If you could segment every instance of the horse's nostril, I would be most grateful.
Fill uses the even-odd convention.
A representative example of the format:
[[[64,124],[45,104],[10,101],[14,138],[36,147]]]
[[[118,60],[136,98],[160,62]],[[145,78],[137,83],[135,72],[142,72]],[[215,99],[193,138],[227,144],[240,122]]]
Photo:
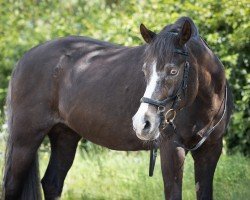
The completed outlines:
[[[150,129],[151,124],[150,123],[147,119],[145,122],[144,130],[146,130]]]

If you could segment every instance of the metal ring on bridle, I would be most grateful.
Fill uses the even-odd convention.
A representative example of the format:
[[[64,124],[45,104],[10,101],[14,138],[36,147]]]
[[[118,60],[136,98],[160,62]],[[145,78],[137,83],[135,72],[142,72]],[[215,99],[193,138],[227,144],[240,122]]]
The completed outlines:
[[[165,107],[163,106],[158,106],[158,113],[162,113],[165,112]]]
[[[166,112],[165,117],[165,121],[168,125],[170,122],[174,122],[172,121],[174,120],[176,115],[176,111],[174,109],[170,109]],[[167,118],[168,116],[169,114],[171,118]]]

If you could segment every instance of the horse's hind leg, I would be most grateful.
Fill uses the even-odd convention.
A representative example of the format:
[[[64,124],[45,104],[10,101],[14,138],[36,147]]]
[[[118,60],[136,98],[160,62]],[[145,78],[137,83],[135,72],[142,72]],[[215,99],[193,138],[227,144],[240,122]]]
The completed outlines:
[[[213,199],[213,178],[216,166],[222,150],[222,139],[220,139],[217,143],[213,144],[206,144],[206,143],[197,150],[191,153],[194,159],[195,169],[195,179],[196,187],[197,199],[202,200],[209,200]]]
[[[72,130],[62,124],[59,124],[50,131],[49,136],[50,141],[51,145],[51,154],[49,164],[42,180],[42,184],[44,192],[45,200],[51,200],[55,199],[61,195],[65,177],[73,162],[78,143],[81,137],[76,133]]]
[[[44,125],[36,122],[32,119],[32,115],[23,115],[15,116],[11,125],[11,130],[7,146],[7,150],[5,167],[4,184],[4,199],[7,200],[22,199],[29,200],[33,199],[35,200],[40,199],[40,195],[39,184],[37,169],[38,166],[36,160],[37,150],[48,131],[48,124]]]

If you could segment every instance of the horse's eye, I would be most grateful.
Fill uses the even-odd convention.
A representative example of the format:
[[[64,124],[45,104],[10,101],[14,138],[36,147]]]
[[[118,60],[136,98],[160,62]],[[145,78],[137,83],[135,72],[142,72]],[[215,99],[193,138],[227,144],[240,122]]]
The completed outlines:
[[[176,75],[178,72],[179,71],[175,69],[171,69],[170,74],[171,75]]]

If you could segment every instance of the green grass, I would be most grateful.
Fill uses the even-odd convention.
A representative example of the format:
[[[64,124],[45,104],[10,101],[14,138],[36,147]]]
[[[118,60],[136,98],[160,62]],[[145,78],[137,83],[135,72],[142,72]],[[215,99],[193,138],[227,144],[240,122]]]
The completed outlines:
[[[95,151],[96,147],[88,153],[78,150],[74,163],[68,174],[66,179],[62,196],[62,200],[148,200],[152,200],[164,199],[162,178],[161,173],[159,155],[157,158],[155,170],[153,177],[148,177],[148,172],[149,152],[120,152],[97,148],[100,151]],[[222,200],[249,199],[250,195],[249,184],[250,186],[250,159],[239,155],[222,155],[220,159],[216,170],[214,182],[214,199]],[[184,172],[183,195],[183,200],[191,200],[195,199],[195,189],[194,178],[193,161],[190,155],[188,155],[185,163]],[[49,159],[49,153],[40,151],[40,165],[41,177],[43,175]],[[0,145],[0,166],[2,169],[4,153],[4,138],[1,136]],[[2,170],[0,170],[0,177],[2,180]]]
[[[101,153],[92,152],[88,153],[78,151],[73,165],[66,179],[62,199],[73,200],[77,199],[92,200],[96,199],[101,200],[107,200],[128,199],[139,200],[164,199],[162,178],[161,174],[159,157],[158,156],[153,178],[148,177],[148,172],[149,152],[118,152],[105,150]],[[214,182],[214,195],[215,199],[223,200],[236,199],[246,199],[250,197],[250,192],[249,188],[250,180],[250,160],[240,155],[228,156],[222,155],[217,167]],[[185,165],[183,192],[183,199],[191,200],[195,199],[195,191],[193,167],[193,162],[190,154],[187,158]],[[41,171],[43,174],[49,155],[48,153],[41,153],[42,162],[41,165]]]

